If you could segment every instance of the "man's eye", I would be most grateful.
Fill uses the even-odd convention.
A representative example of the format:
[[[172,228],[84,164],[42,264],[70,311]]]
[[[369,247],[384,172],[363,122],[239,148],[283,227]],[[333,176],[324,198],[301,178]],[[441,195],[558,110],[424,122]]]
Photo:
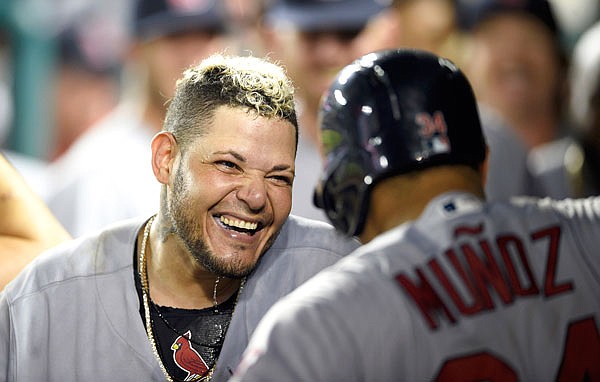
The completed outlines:
[[[221,161],[217,161],[215,162],[217,166],[228,169],[238,169],[239,167],[234,163],[230,161],[222,160]]]
[[[275,176],[271,176],[271,179],[280,184],[287,185],[292,185],[293,181],[293,180],[291,177],[282,175],[273,175]]]

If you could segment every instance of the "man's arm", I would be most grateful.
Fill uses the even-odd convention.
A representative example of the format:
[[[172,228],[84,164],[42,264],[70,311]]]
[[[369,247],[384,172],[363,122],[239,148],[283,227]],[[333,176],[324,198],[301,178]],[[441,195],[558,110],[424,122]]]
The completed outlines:
[[[0,155],[0,290],[35,257],[41,252],[70,238],[69,234],[55,218],[38,195],[33,192],[22,177],[6,159],[3,155]]]

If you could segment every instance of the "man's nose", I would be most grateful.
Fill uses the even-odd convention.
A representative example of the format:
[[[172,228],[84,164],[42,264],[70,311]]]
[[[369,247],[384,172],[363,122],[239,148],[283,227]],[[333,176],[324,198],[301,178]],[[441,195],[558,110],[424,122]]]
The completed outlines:
[[[267,190],[265,180],[262,176],[246,176],[237,192],[238,199],[245,202],[253,212],[261,211],[265,206],[267,202]]]

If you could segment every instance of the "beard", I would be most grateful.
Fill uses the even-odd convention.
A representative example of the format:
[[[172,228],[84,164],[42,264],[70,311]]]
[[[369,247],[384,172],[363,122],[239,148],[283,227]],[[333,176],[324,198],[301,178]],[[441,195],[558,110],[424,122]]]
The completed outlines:
[[[183,243],[195,261],[207,270],[216,275],[229,278],[242,278],[248,276],[255,268],[259,261],[248,263],[243,262],[243,258],[239,256],[228,256],[228,260],[224,260],[209,249],[201,234],[202,231],[200,226],[197,222],[197,217],[194,213],[192,208],[190,208],[193,204],[189,197],[188,187],[185,183],[181,167],[179,167],[176,173],[171,198],[167,200],[166,212],[168,217],[171,222],[173,231]],[[264,250],[269,248],[278,235],[279,232],[270,238]]]

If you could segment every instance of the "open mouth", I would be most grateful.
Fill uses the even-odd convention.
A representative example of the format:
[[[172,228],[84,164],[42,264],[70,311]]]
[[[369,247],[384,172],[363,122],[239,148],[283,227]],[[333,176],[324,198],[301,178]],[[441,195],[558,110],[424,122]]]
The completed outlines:
[[[250,235],[254,235],[256,232],[262,228],[262,224],[256,222],[252,222],[238,219],[230,218],[221,215],[217,217],[224,228],[238,232],[243,233]]]

